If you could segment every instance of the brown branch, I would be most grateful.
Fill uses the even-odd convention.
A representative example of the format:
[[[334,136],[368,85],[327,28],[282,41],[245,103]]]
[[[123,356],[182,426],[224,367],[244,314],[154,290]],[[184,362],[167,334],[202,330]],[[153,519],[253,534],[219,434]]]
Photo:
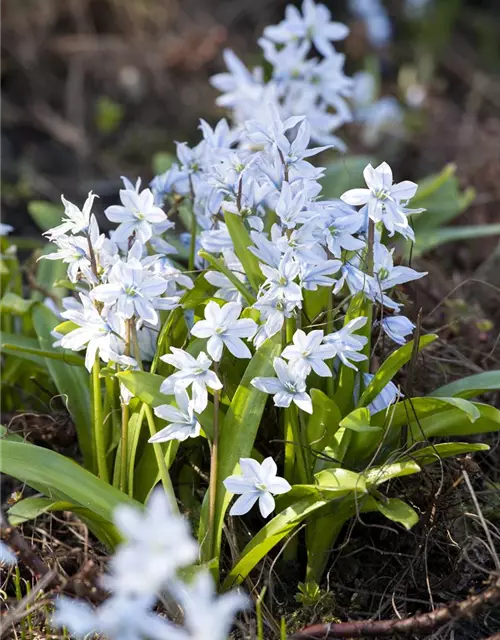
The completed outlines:
[[[356,638],[380,636],[420,634],[431,632],[454,620],[474,617],[481,609],[500,604],[500,579],[496,579],[495,584],[480,594],[470,596],[465,601],[453,602],[428,613],[420,614],[403,619],[355,621],[314,625],[306,628],[289,637],[289,640],[326,640],[336,638]]]

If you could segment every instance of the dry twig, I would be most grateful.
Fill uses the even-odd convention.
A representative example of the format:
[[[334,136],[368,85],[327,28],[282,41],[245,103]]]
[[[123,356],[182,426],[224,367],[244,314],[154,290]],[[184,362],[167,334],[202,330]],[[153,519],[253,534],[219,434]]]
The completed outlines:
[[[482,593],[470,596],[465,600],[448,604],[431,612],[400,619],[357,621],[339,623],[319,624],[308,627],[291,636],[288,640],[326,640],[336,638],[358,638],[380,636],[407,636],[411,634],[422,634],[432,632],[448,623],[462,619],[475,617],[481,610],[496,605],[500,603],[500,578],[497,578],[494,584]]]

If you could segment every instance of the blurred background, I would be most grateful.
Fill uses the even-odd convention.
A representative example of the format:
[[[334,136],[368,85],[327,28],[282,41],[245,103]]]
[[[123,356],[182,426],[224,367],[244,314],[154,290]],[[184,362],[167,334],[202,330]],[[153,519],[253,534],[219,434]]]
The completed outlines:
[[[18,236],[37,238],[41,232],[28,212],[28,203],[35,199],[59,204],[61,192],[80,205],[90,188],[101,196],[100,207],[115,201],[121,175],[148,181],[162,166],[164,152],[174,152],[176,140],[198,141],[197,122],[202,117],[213,123],[225,114],[215,106],[216,91],[209,84],[210,75],[223,70],[222,50],[230,46],[249,67],[263,62],[257,40],[265,26],[281,21],[287,3],[280,0],[32,0],[2,0],[2,191],[3,221],[13,225]],[[446,163],[455,162],[459,184],[467,191],[467,205],[458,222],[471,225],[500,222],[500,3],[496,0],[325,0],[335,18],[350,25],[351,33],[340,48],[347,54],[347,74],[368,69],[375,79],[371,102],[390,97],[391,107],[379,107],[369,127],[356,122],[339,131],[352,154],[369,154],[395,164],[395,177],[417,179],[441,170]],[[494,236],[453,246],[453,266],[467,270],[477,267],[486,254],[494,251],[498,238]]]

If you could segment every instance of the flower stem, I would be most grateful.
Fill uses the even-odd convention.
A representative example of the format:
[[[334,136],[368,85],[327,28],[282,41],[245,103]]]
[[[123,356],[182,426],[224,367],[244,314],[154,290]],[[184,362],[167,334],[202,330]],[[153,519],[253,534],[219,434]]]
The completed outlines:
[[[188,267],[189,271],[194,271],[195,267],[196,236],[197,234],[197,223],[195,211],[195,196],[193,183],[191,175],[189,177],[190,194],[191,202],[191,228],[190,249]]]
[[[121,407],[121,444],[120,467],[120,487],[121,491],[126,492],[127,481],[128,455],[128,428],[130,415],[129,406],[122,398]],[[129,356],[130,353],[132,326],[134,322],[133,318],[126,320],[125,355]]]
[[[333,333],[333,296],[334,296],[332,288],[328,293],[327,321],[326,328],[326,334]],[[334,360],[332,357],[330,364],[331,376],[327,380],[327,394],[331,399],[334,394],[334,379],[333,372]]]
[[[162,485],[167,496],[169,497],[173,511],[178,513],[178,508],[173,487],[165,460],[163,449],[161,443],[153,443],[153,446]],[[157,432],[152,411],[150,406],[144,403],[145,413],[151,437],[153,437]]]
[[[215,535],[214,526],[217,488],[218,454],[219,426],[219,413],[220,395],[218,390],[214,390],[214,409],[213,432],[213,437],[211,451],[210,476],[209,485],[209,539],[212,557],[214,556]],[[218,377],[219,363],[214,361],[214,372]]]
[[[373,315],[373,305],[368,303],[367,314],[367,322],[365,326],[366,335],[368,339],[367,343],[363,349],[363,353],[367,356],[367,360],[360,363],[360,370],[368,373],[370,370],[371,338]],[[368,228],[367,248],[366,261],[367,273],[370,277],[374,275],[374,253],[375,231],[375,222],[371,219],[369,219]]]
[[[109,479],[106,456],[106,445],[104,437],[102,407],[102,396],[100,376],[100,366],[99,357],[96,355],[95,361],[92,370],[92,380],[94,436],[95,440],[99,478],[109,483]]]

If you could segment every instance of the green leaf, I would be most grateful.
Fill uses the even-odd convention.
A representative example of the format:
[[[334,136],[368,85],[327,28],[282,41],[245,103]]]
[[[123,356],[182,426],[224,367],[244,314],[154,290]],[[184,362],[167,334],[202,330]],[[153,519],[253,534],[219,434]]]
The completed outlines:
[[[105,134],[110,134],[117,130],[124,117],[125,111],[123,105],[113,100],[108,96],[103,95],[98,97],[95,106],[95,122],[99,132]]]
[[[200,524],[199,540],[201,545],[202,557],[205,561],[218,556],[221,543],[222,531],[225,514],[232,496],[225,488],[223,481],[235,472],[240,458],[250,456],[268,397],[267,393],[257,390],[250,382],[256,377],[273,375],[273,359],[280,353],[281,343],[277,335],[263,343],[254,355],[248,365],[232,400],[226,415],[221,425],[219,441],[216,499],[214,519],[214,538],[212,542],[213,548],[209,549],[208,535],[208,499],[204,502]]]
[[[31,217],[36,224],[42,231],[46,231],[60,224],[62,219],[63,209],[62,205],[57,205],[47,201],[35,200],[28,203],[28,211]]]
[[[419,187],[415,196],[411,201],[411,208],[426,208],[425,212],[414,219],[414,227],[418,244],[421,234],[441,227],[455,218],[471,203],[475,195],[473,189],[461,193],[459,182],[455,174],[456,169],[455,165],[450,164],[445,167],[441,173],[419,181]]]
[[[340,426],[358,433],[381,432],[382,428],[378,426],[371,426],[370,423],[371,418],[369,410],[365,407],[361,407],[350,412],[340,423]]]
[[[10,525],[17,526],[25,522],[36,518],[45,513],[60,511],[69,511],[77,515],[88,524],[93,533],[109,548],[113,548],[119,543],[121,538],[115,526],[86,508],[80,506],[70,502],[42,497],[28,497],[14,504],[8,511]]]
[[[421,441],[432,437],[461,436],[467,435],[480,434],[490,432],[495,432],[500,430],[500,411],[494,407],[480,403],[474,403],[475,407],[479,410],[480,414],[479,418],[472,422],[464,412],[456,408],[438,413],[414,422],[410,422],[409,429],[410,432],[409,437],[414,441]]]
[[[485,451],[490,449],[489,445],[481,443],[470,443],[452,442],[450,443],[440,443],[430,446],[421,448],[408,454],[407,459],[416,461],[422,465],[428,465],[437,462],[441,459],[452,457],[467,453],[478,451]]]
[[[393,521],[403,525],[407,530],[411,529],[419,520],[419,515],[412,507],[403,501],[397,498],[387,498],[386,501],[377,502],[377,508],[384,516]]]
[[[33,300],[27,300],[16,294],[11,292],[7,292],[0,301],[0,313],[10,313],[21,316],[24,315],[30,311],[33,304]]]
[[[167,171],[172,165],[176,159],[175,155],[168,152],[159,152],[154,154],[152,162],[153,166],[153,171],[156,175],[161,174]]]
[[[450,396],[465,398],[469,398],[480,395],[489,391],[495,391],[500,390],[500,370],[493,370],[465,377],[440,387],[428,395],[433,397]]]
[[[415,246],[415,252],[419,255],[424,253],[444,244],[457,241],[475,239],[485,237],[491,237],[500,235],[500,223],[490,224],[446,227],[426,232],[419,232],[416,238]]]
[[[78,441],[84,458],[85,466],[93,470],[94,464],[94,451],[92,433],[92,424],[91,403],[89,385],[89,375],[84,368],[70,365],[65,362],[45,357],[45,364],[58,391],[65,400],[67,408],[71,415],[75,425],[78,437]],[[57,319],[47,307],[40,305],[34,309],[33,316],[34,325],[42,351],[63,355],[63,361],[66,356],[65,351],[52,348],[53,339],[51,332],[57,323]]]
[[[317,485],[321,490],[334,491],[342,491],[366,493],[367,489],[364,477],[356,472],[341,468],[334,469],[326,469],[315,474],[315,478]]]
[[[2,455],[0,461],[0,470],[5,473],[36,489],[41,484],[51,491],[48,497],[70,502],[89,510],[107,522],[112,524],[114,511],[119,504],[126,504],[137,507],[141,505],[126,495],[98,478],[88,471],[71,460],[53,451],[27,443],[19,442],[3,438],[2,443]]]
[[[410,341],[405,345],[399,348],[386,359],[365,389],[361,396],[358,405],[363,406],[369,405],[382,391],[397,373],[412,357],[414,341]],[[418,352],[436,340],[438,336],[434,334],[430,334],[421,337],[419,341]]]
[[[367,486],[377,486],[397,477],[401,477],[420,472],[421,468],[417,462],[412,459],[393,463],[389,463],[378,466],[372,467],[365,472],[364,474]]]
[[[46,363],[45,358],[38,354],[40,351],[38,339],[28,337],[21,334],[13,334],[2,332],[1,337],[2,341],[1,348],[2,353],[11,354],[32,362],[44,369],[46,368]]]
[[[258,563],[271,549],[287,535],[291,533],[304,519],[327,504],[329,500],[319,498],[315,494],[301,499],[286,508],[261,529],[246,546],[242,552],[239,559],[226,578],[222,586],[222,590],[227,590],[241,583]]]
[[[7,342],[2,345],[2,352],[9,353],[27,359],[34,361],[43,361],[46,359],[55,360],[62,362],[69,366],[84,367],[85,363],[84,358],[67,350],[54,351],[44,350]],[[36,360],[32,358],[36,356]]]
[[[369,164],[374,162],[373,158],[369,156],[343,156],[327,165],[325,175],[322,180],[323,186],[323,193],[325,198],[339,198],[346,191],[350,189],[359,187],[364,184],[363,175],[364,168]]]
[[[249,251],[248,247],[254,246],[249,233],[245,227],[243,219],[239,216],[225,211],[224,219],[233,242],[235,253],[242,264],[246,275],[250,284],[255,292],[257,292],[260,284],[264,281],[264,277],[260,269],[258,259],[254,254]]]
[[[78,329],[79,325],[69,320],[66,320],[56,326],[54,330],[57,333],[62,335],[66,335],[72,331]]]
[[[311,389],[310,394],[313,405],[313,412],[308,421],[306,433],[307,441],[313,451],[323,451],[325,447],[331,441],[339,427],[341,418],[341,414],[339,409],[333,400],[320,390],[316,389]]]
[[[61,287],[55,287],[54,283],[65,279],[67,275],[67,265],[60,260],[50,260],[42,259],[37,264],[37,270],[36,281],[40,290],[34,290],[31,297],[35,300],[42,301],[46,298],[48,293],[60,300],[66,295],[66,290]],[[53,245],[46,245],[41,255],[46,255],[54,252],[58,249]]]

